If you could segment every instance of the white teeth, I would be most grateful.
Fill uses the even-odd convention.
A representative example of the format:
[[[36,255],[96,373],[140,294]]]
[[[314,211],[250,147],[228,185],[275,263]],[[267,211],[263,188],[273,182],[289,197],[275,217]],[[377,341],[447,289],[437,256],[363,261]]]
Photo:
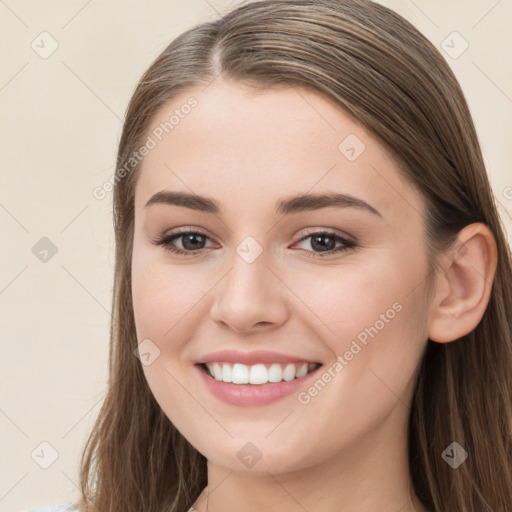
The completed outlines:
[[[308,372],[308,366],[307,364],[303,364],[298,368],[295,376],[298,378],[305,376]],[[313,363],[313,369],[315,365]]]
[[[280,364],[275,363],[270,366],[268,370],[268,381],[274,383],[280,382],[283,378],[283,372],[282,368]]]
[[[296,372],[296,368],[294,364],[288,364],[285,368],[283,372],[283,379],[286,381],[290,381],[294,379],[295,377]]]
[[[245,384],[249,383],[249,368],[246,366],[241,364],[235,363],[232,369],[232,382],[236,384]]]
[[[210,370],[214,376],[216,380],[222,380],[223,378],[223,371],[221,366],[216,362],[213,363],[213,368],[210,368]]]
[[[284,364],[274,363],[269,365],[261,364],[250,365],[250,366],[239,363],[223,363],[215,362],[213,363],[205,363],[211,376],[220,381],[237,384],[254,384],[277,383],[283,381],[290,381],[304,376],[318,367],[317,363],[295,363]]]
[[[232,368],[231,366],[226,364],[227,365],[222,365],[222,380],[225,382],[232,382]]]
[[[268,381],[268,373],[266,368],[264,364],[257,364],[250,367],[249,372],[248,382],[251,384],[262,384]],[[237,365],[240,366],[245,366],[243,365]]]

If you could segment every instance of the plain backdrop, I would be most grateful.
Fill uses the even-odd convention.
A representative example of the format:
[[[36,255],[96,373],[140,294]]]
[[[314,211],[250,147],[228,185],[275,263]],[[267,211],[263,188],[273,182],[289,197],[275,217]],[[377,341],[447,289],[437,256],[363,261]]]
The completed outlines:
[[[2,340],[0,362],[0,512],[12,512],[77,497],[77,461],[106,391],[110,312],[114,262],[111,193],[101,200],[94,198],[93,189],[104,184],[113,175],[116,150],[126,106],[141,73],[178,34],[200,22],[213,20],[238,3],[221,0],[107,0],[28,1],[0,0],[0,139],[1,143],[0,220],[2,239],[0,274],[0,319]],[[447,1],[391,0],[382,2],[408,18],[443,52],[463,87],[475,121],[502,218],[510,237],[512,230],[512,173],[511,169],[512,71],[508,50],[512,45],[512,0]]]

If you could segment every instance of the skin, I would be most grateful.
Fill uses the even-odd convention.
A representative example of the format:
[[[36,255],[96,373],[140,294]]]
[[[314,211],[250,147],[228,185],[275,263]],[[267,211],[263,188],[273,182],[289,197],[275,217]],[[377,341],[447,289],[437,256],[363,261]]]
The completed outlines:
[[[138,340],[151,339],[161,354],[143,370],[151,390],[168,418],[193,446],[208,459],[209,512],[277,510],[281,511],[364,512],[427,511],[415,497],[411,503],[407,447],[407,423],[418,367],[429,336],[438,343],[451,341],[475,328],[487,306],[496,260],[494,241],[484,224],[475,224],[460,231],[459,253],[443,256],[435,294],[426,302],[428,278],[427,252],[423,236],[425,208],[423,198],[405,178],[379,142],[335,104],[314,92],[293,88],[258,92],[218,79],[205,89],[193,87],[165,105],[152,121],[148,134],[193,95],[199,104],[144,158],[136,188],[132,281],[133,302]],[[296,355],[331,367],[365,328],[373,325],[396,303],[402,308],[307,405],[300,403],[295,393],[267,406],[239,407],[222,402],[208,392],[194,365],[199,356],[225,348],[246,351],[265,349]],[[381,216],[357,207],[334,207],[277,216],[273,204],[283,197],[302,193],[341,192],[362,199],[380,212]],[[224,208],[222,215],[194,211],[182,206],[158,204],[143,207],[152,195],[164,189],[194,193],[214,198]],[[178,228],[193,228],[207,235],[200,256],[176,255],[151,241]],[[321,258],[308,236],[323,229],[357,242],[357,247]],[[250,264],[238,255],[235,248],[249,235],[259,242],[263,252]],[[350,134],[355,134],[367,147],[351,162],[337,147]],[[263,456],[252,468],[245,467],[236,455],[248,441],[255,445]],[[199,512],[206,511],[205,492],[193,506]],[[185,251],[184,238],[176,238],[173,245]]]

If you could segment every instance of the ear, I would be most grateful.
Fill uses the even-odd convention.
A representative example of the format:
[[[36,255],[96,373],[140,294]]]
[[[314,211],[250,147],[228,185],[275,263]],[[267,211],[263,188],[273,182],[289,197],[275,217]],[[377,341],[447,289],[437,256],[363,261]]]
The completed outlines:
[[[474,223],[463,228],[458,234],[454,247],[441,256],[435,295],[433,300],[429,328],[429,338],[433,341],[443,343],[453,341],[471,332],[479,323],[488,305],[497,264],[497,253],[496,244],[493,234],[484,223]]]

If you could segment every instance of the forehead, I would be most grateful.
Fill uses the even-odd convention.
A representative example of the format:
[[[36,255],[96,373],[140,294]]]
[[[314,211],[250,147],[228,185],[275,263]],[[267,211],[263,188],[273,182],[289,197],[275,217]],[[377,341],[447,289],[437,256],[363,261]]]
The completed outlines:
[[[398,214],[401,206],[408,210],[414,204],[421,209],[421,198],[402,175],[384,147],[361,125],[332,101],[316,92],[300,88],[284,88],[259,91],[235,83],[218,80],[206,87],[190,88],[163,106],[151,122],[147,134],[153,146],[142,161],[135,199],[136,208],[141,208],[151,195],[163,189],[191,192],[208,195],[220,195],[242,208],[249,199],[259,202],[260,207],[288,194],[331,190],[356,195],[385,210],[392,206]]]

